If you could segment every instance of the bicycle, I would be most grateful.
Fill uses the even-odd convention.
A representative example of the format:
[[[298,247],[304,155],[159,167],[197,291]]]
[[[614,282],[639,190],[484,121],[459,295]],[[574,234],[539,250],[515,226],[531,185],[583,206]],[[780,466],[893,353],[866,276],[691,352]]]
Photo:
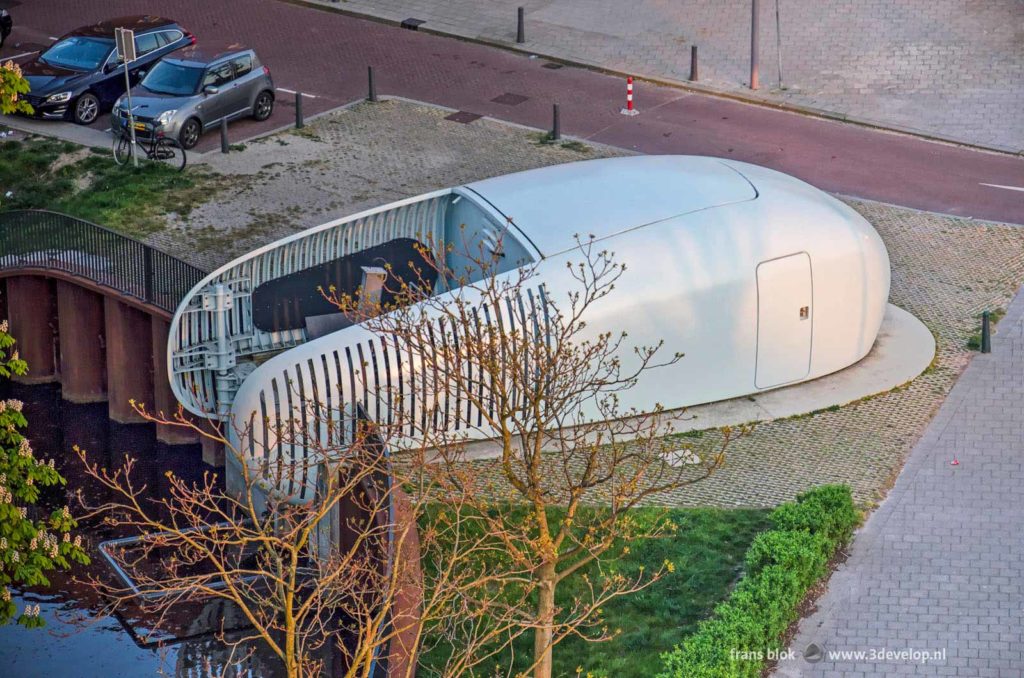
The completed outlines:
[[[143,150],[147,159],[161,162],[180,171],[184,170],[187,160],[186,153],[176,140],[166,137],[158,136],[151,130],[149,136],[137,137],[135,145]],[[121,166],[125,165],[132,157],[132,141],[130,133],[126,128],[120,127],[114,130],[113,149],[114,161]],[[143,123],[136,123],[136,130],[141,126],[145,130]]]

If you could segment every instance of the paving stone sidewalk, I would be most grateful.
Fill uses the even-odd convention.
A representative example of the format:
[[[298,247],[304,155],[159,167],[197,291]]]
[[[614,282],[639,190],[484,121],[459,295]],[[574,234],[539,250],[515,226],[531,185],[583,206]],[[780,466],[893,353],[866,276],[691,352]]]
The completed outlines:
[[[540,54],[623,72],[682,81],[689,78],[691,45],[698,45],[701,83],[721,90],[776,102],[828,111],[888,127],[895,127],[1011,151],[1024,149],[1024,3],[1016,0],[765,0],[760,3],[762,89],[757,94],[749,90],[750,0],[726,0],[722,2],[643,0],[349,0],[309,0],[316,4],[392,21],[416,18],[425,21],[421,29],[515,46],[517,5],[526,9],[526,43],[517,47]],[[777,37],[781,34],[784,90],[779,88]],[[642,109],[642,92],[637,90],[638,106]],[[776,31],[776,6],[781,30]]]
[[[775,677],[842,676],[849,678],[902,675],[1017,678],[1024,675],[1024,541],[1020,527],[1024,522],[1024,295],[1018,295],[999,327],[992,354],[977,356],[957,383],[914,450],[892,492],[855,539],[848,561],[832,576],[828,592],[819,600],[817,612],[803,621],[791,647],[800,655],[811,642],[824,646],[825,660],[813,665],[800,658],[779,665]],[[945,651],[945,657],[922,663],[829,657],[829,651],[870,651],[879,649]]]

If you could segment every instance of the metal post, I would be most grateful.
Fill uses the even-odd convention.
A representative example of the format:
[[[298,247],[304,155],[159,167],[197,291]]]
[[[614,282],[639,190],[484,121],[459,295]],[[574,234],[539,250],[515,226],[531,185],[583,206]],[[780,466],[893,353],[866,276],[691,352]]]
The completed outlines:
[[[134,120],[129,69],[129,64],[126,60],[124,63],[127,101],[128,109],[128,119],[130,132],[131,146],[131,154],[133,161],[133,166],[137,168],[138,166],[136,132],[134,124]]]
[[[783,80],[782,59],[781,26],[779,4],[779,0],[775,0],[776,29],[778,80],[780,90],[784,88]]]
[[[516,42],[521,44],[525,42],[524,12],[524,7],[517,7],[517,33]]]
[[[150,303],[154,303],[154,270],[153,251],[149,246],[144,246],[143,252],[144,258],[143,263],[144,285],[144,290],[145,300]]]
[[[697,45],[691,45],[691,58],[690,81],[696,82],[699,78],[698,67],[698,49]]]
[[[295,125],[296,129],[300,129],[304,127],[304,122],[302,104],[303,97],[301,92],[295,92]]]
[[[759,86],[759,0],[751,0],[752,15],[751,18],[751,39],[750,72],[750,89],[757,90]]]
[[[553,104],[553,125],[551,133],[551,140],[557,140],[561,139],[560,126],[560,112],[558,104]]]
[[[982,316],[981,353],[991,353],[991,339],[990,316],[989,311],[983,311]]]
[[[376,92],[374,74],[372,66],[368,66],[368,93],[367,100],[371,102],[377,102],[378,100]]]
[[[228,127],[227,118],[222,118],[220,125],[220,132],[221,152],[225,154],[229,152]]]

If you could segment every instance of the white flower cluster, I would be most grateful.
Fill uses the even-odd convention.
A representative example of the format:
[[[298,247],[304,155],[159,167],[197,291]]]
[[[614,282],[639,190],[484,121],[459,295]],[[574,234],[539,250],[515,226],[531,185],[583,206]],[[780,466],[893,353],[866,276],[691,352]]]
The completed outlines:
[[[37,535],[43,539],[43,548],[47,551],[50,558],[56,558],[59,553],[59,540],[56,535],[50,534],[44,531]]]
[[[0,588],[0,598],[5,602],[9,602],[11,599],[11,595],[9,590],[5,587]]]
[[[23,402],[19,400],[14,399],[10,399],[6,401],[6,406],[12,410],[17,412],[21,412],[23,408]]]
[[[9,327],[7,319],[3,319],[0,323],[0,332],[5,333],[9,332]]]
[[[29,459],[32,455],[32,448],[27,438],[23,438],[19,446],[18,455]]]
[[[38,617],[40,614],[40,606],[37,604],[33,606],[31,604],[26,606],[24,615],[31,617]]]
[[[10,504],[13,500],[13,496],[11,492],[4,486],[0,485],[0,504]]]

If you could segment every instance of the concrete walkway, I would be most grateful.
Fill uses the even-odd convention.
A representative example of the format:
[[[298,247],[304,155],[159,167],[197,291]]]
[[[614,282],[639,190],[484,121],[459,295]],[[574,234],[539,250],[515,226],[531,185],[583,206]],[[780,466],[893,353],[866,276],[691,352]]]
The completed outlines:
[[[975,357],[914,449],[892,492],[856,537],[849,559],[833,576],[826,594],[818,601],[818,611],[803,621],[791,647],[798,657],[779,665],[775,677],[834,676],[857,678],[898,675],[1015,677],[1024,676],[1024,533],[1024,295],[1018,294],[994,337],[992,354]],[[811,642],[824,648],[823,660],[809,664],[802,656]],[[891,652],[922,652],[911,659],[879,656],[882,649]]]
[[[1024,145],[1024,58],[1021,52],[1019,28],[1024,20],[1024,5],[1017,0],[994,0],[966,3],[961,0],[763,0],[759,3],[761,90],[749,90],[751,0],[702,1],[698,0],[515,0],[312,0],[343,11],[398,22],[412,17],[424,21],[420,29],[498,44],[546,56],[650,78],[681,81],[690,79],[690,46],[699,46],[700,85],[748,98],[843,116],[880,126],[916,132],[1016,152]],[[516,44],[516,6],[525,6],[525,43]],[[779,37],[783,87],[779,86]]]

